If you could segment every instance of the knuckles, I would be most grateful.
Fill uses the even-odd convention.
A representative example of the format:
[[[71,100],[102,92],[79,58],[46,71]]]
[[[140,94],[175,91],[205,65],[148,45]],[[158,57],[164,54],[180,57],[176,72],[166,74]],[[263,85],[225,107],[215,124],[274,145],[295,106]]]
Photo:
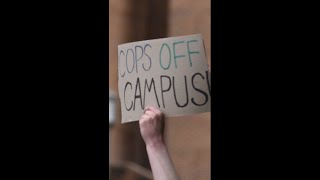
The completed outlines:
[[[155,121],[158,121],[162,119],[163,115],[161,112],[157,111],[156,112],[152,111],[151,112],[149,111],[148,113],[144,113],[141,117],[139,121],[140,126],[146,126],[146,124],[151,123]]]

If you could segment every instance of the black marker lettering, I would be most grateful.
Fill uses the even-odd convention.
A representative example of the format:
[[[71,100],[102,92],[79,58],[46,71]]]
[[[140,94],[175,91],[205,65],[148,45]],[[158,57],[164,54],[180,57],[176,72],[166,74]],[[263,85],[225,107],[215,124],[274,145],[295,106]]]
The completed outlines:
[[[143,50],[142,46],[135,46],[135,56],[136,62],[135,60],[136,64],[136,73],[138,73],[138,62],[143,56]],[[138,51],[137,52],[138,47],[141,51],[141,56],[139,58],[137,57]]]
[[[165,107],[164,98],[163,93],[169,91],[171,87],[171,80],[169,76],[161,75],[160,77],[161,91],[162,98],[163,104],[164,109]],[[161,79],[165,78],[169,79],[169,84],[170,82],[168,89],[163,89],[163,80]]]
[[[148,90],[148,92],[151,92],[152,84],[153,86],[153,87],[155,95],[157,102],[159,108],[160,106],[159,101],[157,95],[155,85],[153,77],[151,80],[150,86],[148,86],[147,79],[145,81],[144,93],[143,110],[145,106],[145,99],[146,91],[146,87]]]
[[[133,104],[131,100],[131,104],[130,108],[127,108],[126,102],[126,98],[125,93],[126,95],[126,89],[128,85],[130,85],[132,90],[132,84],[129,82],[127,82],[124,89],[124,101],[125,107],[127,111],[130,111],[132,107],[132,103]]]
[[[182,105],[179,104],[177,100],[175,87],[174,76],[173,77],[173,88],[175,101],[177,106],[181,108],[185,107],[187,106],[189,101],[188,92],[187,81],[187,77],[185,76],[184,75],[185,81],[186,97],[186,103]]]
[[[206,70],[206,75],[208,88],[210,96],[211,98],[211,90],[210,79],[208,78],[210,78],[208,74],[210,73],[207,71]]]
[[[198,106],[202,106],[208,102],[208,97],[207,93],[202,90],[195,87],[194,83],[194,79],[196,75],[199,75],[203,78],[201,79],[205,79],[201,73],[197,73],[193,75],[192,78],[192,86],[195,90],[199,92],[205,96],[205,100],[204,103],[200,104],[202,103],[196,103],[194,99],[195,98],[191,98],[191,102],[195,105]]]
[[[135,91],[134,101],[133,110],[135,110],[135,104],[137,103],[135,103],[137,98],[140,98],[141,109],[142,107],[141,90],[140,81],[138,77],[137,79]],[[137,95],[137,90],[139,86],[139,95]]]
[[[126,66],[128,73],[134,72],[133,71],[135,64],[135,60],[134,53],[132,49],[128,49],[127,51],[126,58]],[[133,64],[131,71],[132,72],[129,71],[128,66],[128,56],[129,52],[128,54],[129,50],[132,52]]]
[[[152,62],[150,57],[147,53],[146,55],[146,49],[148,46],[152,49],[151,45],[150,44],[146,44],[144,48],[144,54],[148,57],[150,64],[148,69],[147,70],[144,66],[144,64],[142,64],[143,68],[145,71],[149,71],[151,68]]]
[[[119,57],[119,65],[117,66],[121,67],[120,61],[121,57],[120,59],[121,56],[121,54],[122,52],[124,56],[125,55],[123,51],[121,49]],[[124,77],[125,76],[125,72],[124,71],[123,76],[120,71],[121,68],[119,68],[119,72],[121,77]]]

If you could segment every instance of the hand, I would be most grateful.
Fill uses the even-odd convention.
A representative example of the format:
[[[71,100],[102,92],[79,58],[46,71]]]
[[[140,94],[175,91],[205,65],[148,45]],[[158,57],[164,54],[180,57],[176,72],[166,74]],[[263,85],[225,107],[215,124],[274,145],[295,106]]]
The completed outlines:
[[[157,108],[153,106],[149,106],[145,108],[144,113],[140,119],[139,121],[140,129],[141,134],[144,140],[146,145],[154,145],[159,143],[163,143],[164,122],[164,114]]]
[[[179,180],[179,176],[178,176],[168,152],[163,140],[164,124],[164,115],[157,107],[149,106],[145,108],[144,113],[140,119],[139,122],[141,134],[146,144],[146,148],[148,155],[154,179],[157,180]]]

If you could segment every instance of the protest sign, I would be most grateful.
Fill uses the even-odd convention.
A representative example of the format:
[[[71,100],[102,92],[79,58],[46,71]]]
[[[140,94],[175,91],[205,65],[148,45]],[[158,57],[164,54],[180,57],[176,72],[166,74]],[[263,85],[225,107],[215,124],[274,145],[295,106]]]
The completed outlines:
[[[146,106],[151,105],[157,107],[168,117],[187,115],[206,112],[210,111],[211,97],[211,91],[210,74],[205,53],[203,40],[201,35],[186,36],[149,40],[124,44],[118,46],[118,81],[120,101],[121,103],[122,123],[130,122],[139,120]]]

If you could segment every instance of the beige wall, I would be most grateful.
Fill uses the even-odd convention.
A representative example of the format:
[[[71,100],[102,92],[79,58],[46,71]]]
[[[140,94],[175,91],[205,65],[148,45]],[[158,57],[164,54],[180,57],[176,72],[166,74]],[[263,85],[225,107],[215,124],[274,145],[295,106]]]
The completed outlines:
[[[118,89],[117,66],[117,45],[128,42],[161,37],[165,37],[195,34],[202,34],[204,39],[209,65],[211,56],[210,45],[210,0],[204,0],[199,1],[185,0],[159,1],[137,0],[109,0],[109,7],[109,87],[117,93]],[[165,138],[171,156],[178,172],[182,180],[205,180],[210,179],[210,113],[167,119],[166,124]],[[115,126],[111,131],[111,162],[130,160],[149,168],[147,156],[144,145],[139,132],[138,123],[131,123],[124,125],[120,125],[120,107],[118,104],[118,113],[119,117]]]
[[[198,1],[190,0],[170,0],[168,6],[169,10],[168,15],[169,13],[168,22],[168,36],[174,36],[194,34],[202,34],[205,44],[206,53],[208,58],[208,62],[210,65],[211,52],[210,47],[211,49],[210,38],[211,40],[210,27],[210,15],[211,7],[210,9],[211,0],[202,0]]]

